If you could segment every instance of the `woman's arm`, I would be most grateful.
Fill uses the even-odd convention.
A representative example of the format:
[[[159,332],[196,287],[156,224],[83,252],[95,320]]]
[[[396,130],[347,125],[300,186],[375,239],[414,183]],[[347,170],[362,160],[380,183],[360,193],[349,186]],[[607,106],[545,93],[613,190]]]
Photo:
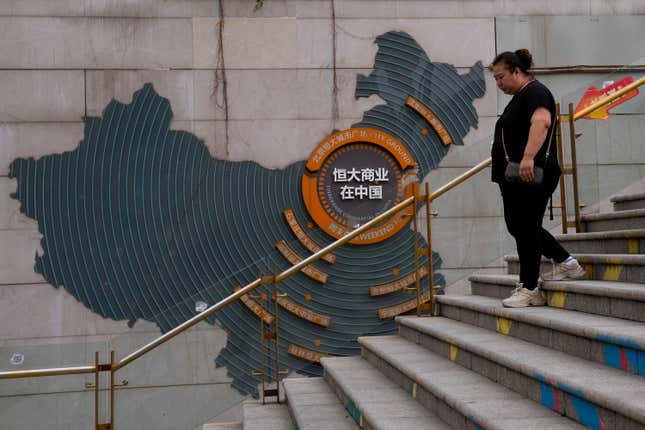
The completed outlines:
[[[546,108],[541,107],[536,109],[531,118],[531,125],[529,131],[528,140],[520,166],[520,178],[526,182],[531,182],[534,178],[534,158],[542,146],[547,135],[548,130],[551,124],[551,114]]]

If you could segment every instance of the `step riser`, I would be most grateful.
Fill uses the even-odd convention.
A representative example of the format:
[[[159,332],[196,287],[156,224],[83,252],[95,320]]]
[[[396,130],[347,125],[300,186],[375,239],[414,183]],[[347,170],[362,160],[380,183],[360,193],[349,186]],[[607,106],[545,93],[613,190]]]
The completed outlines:
[[[600,406],[582,397],[581,392],[574,395],[567,391],[563,391],[556,381],[549,383],[540,375],[535,375],[531,377],[466,350],[460,349],[443,340],[407,327],[400,324],[400,336],[417,343],[432,351],[488,378],[506,387],[582,424],[595,429],[642,429],[643,425],[629,418]]]
[[[363,415],[354,402],[344,391],[329,372],[325,372],[324,377],[325,381],[327,382],[349,414],[360,428],[370,430],[376,430],[373,426]]]
[[[289,413],[293,420],[296,426],[296,429],[298,429],[298,425],[295,412],[287,394],[286,389],[284,391],[285,402],[288,409]]]
[[[599,363],[631,373],[645,376],[645,351],[630,348],[585,337],[578,336],[548,328],[534,325],[521,321],[517,321],[461,307],[441,303],[439,307],[440,315],[452,319],[517,338],[591,361]]]
[[[307,378],[287,378],[283,380],[284,390],[289,411],[297,429],[338,430],[358,430],[359,428],[349,416],[335,393],[327,382],[322,377],[309,377]]]
[[[440,419],[449,424],[456,430],[474,430],[483,428],[472,421],[467,417],[460,413],[428,391],[420,385],[367,348],[363,347],[361,354],[367,361],[408,393],[426,408],[434,412]]]
[[[586,280],[599,280],[625,282],[640,283],[645,283],[645,266],[636,265],[620,264],[594,263],[587,263],[581,262],[581,264],[587,272]],[[509,261],[507,272],[510,274],[519,274],[520,266],[518,261]],[[542,263],[540,269],[540,273],[550,273],[552,270],[552,263]]]
[[[549,306],[570,310],[624,319],[641,322],[645,322],[645,302],[609,297],[568,292],[550,291],[545,291],[547,296],[547,302]],[[472,294],[502,299],[509,297],[515,287],[512,286],[487,284],[476,282],[471,282],[471,288]]]
[[[560,243],[567,251],[574,254],[578,253],[593,254],[645,254],[645,238],[628,239],[623,239],[574,240],[561,241]]]
[[[621,230],[636,229],[640,229],[645,228],[645,217],[635,217],[631,218],[624,218],[600,220],[582,221],[583,232],[597,232]]]
[[[645,208],[645,199],[635,199],[637,200],[632,200],[613,203],[613,207],[614,211],[619,211],[637,209],[641,209]]]
[[[497,285],[482,283],[474,281],[471,281],[471,293],[475,295],[496,298],[501,300],[502,299],[509,297],[514,287],[510,286],[502,285]]]

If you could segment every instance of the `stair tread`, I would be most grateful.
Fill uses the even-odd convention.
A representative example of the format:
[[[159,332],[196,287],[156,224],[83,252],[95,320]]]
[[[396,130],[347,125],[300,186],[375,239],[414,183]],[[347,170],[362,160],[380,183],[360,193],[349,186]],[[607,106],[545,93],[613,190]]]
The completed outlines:
[[[560,241],[585,240],[610,239],[623,239],[640,238],[645,237],[645,229],[626,229],[622,230],[611,230],[599,232],[586,232],[562,234],[554,235],[555,238]]]
[[[395,336],[375,336],[358,338],[361,344],[447,404],[484,428],[500,430],[504,429],[513,430],[520,428],[543,429],[584,429],[585,427],[477,373],[463,367],[406,339]]]
[[[645,209],[631,209],[627,210],[617,211],[604,212],[589,214],[585,214],[581,215],[581,221],[595,221],[604,220],[619,219],[628,218],[645,217]]]
[[[288,378],[283,381],[289,405],[299,430],[311,429],[322,430],[354,430],[359,428],[344,407],[332,389],[322,377],[300,378]]]
[[[398,386],[366,361],[360,357],[338,357],[334,358],[322,358],[321,362],[325,370],[342,390],[352,401],[370,424],[370,428],[379,429],[419,429],[448,430],[452,428],[442,421],[433,413],[425,408]]]
[[[599,296],[632,300],[637,301],[645,301],[645,285],[637,283],[607,281],[591,280],[567,280],[563,281],[544,281],[540,287],[546,291],[555,291],[568,292]],[[496,285],[514,286],[519,280],[519,276],[511,274],[478,274],[469,276],[469,281]]]
[[[242,423],[240,422],[233,422],[229,423],[210,423],[206,424],[205,423],[201,430],[242,430]]]
[[[271,403],[263,404],[257,401],[245,401],[242,406],[243,412],[243,426],[244,430],[295,430],[296,426],[292,419],[286,404],[282,403]]]
[[[638,192],[640,193],[619,194],[615,195],[610,198],[610,202],[614,203],[626,201],[631,201],[636,200],[645,199],[645,192]]]
[[[575,335],[640,350],[645,350],[645,324],[640,322],[586,313],[546,306],[515,309],[503,307],[501,300],[485,296],[472,295],[468,296],[437,296],[437,302],[461,307],[480,312],[530,324],[553,329]]]
[[[407,317],[396,317],[398,323],[434,337],[462,349],[469,351],[542,382],[550,381],[560,389],[599,405],[645,423],[645,379],[628,374],[620,370],[611,368],[522,340],[442,317],[425,318]]]
[[[638,265],[645,265],[645,254],[606,254],[584,253],[575,253],[570,254],[581,263],[594,263]],[[517,254],[504,255],[504,260],[508,262],[516,262],[520,260]],[[542,257],[542,262],[550,262],[551,260]]]

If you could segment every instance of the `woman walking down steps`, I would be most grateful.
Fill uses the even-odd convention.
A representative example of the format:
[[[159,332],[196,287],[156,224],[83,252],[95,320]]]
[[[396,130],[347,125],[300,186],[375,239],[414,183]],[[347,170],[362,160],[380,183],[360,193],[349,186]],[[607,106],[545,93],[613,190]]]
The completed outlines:
[[[550,151],[554,139],[555,117],[555,101],[549,89],[531,75],[529,70],[533,62],[529,50],[522,49],[514,52],[503,52],[494,59],[490,67],[498,88],[506,94],[513,96],[496,123],[492,152],[492,181],[498,183],[502,197],[505,221],[509,232],[515,239],[520,263],[520,278],[511,296],[502,302],[505,307],[541,306],[546,303],[538,285],[540,261],[542,254],[553,261],[553,271],[541,274],[543,280],[579,279],[585,276],[585,271],[542,225],[547,202],[557,186],[561,174],[556,151]],[[509,163],[519,163],[519,175],[507,167]]]

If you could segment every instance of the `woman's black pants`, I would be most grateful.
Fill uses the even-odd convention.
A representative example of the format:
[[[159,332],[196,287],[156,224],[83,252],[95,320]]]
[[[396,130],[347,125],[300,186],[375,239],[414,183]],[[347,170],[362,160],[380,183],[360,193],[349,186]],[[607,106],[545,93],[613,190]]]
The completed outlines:
[[[538,186],[517,183],[499,182],[503,203],[505,220],[509,233],[515,238],[520,265],[520,282],[524,288],[531,290],[536,289],[539,275],[541,256],[553,259],[559,263],[567,259],[569,254],[556,240],[551,234],[542,227],[543,218],[549,198],[557,186],[558,177],[552,178],[545,177],[543,184]]]

